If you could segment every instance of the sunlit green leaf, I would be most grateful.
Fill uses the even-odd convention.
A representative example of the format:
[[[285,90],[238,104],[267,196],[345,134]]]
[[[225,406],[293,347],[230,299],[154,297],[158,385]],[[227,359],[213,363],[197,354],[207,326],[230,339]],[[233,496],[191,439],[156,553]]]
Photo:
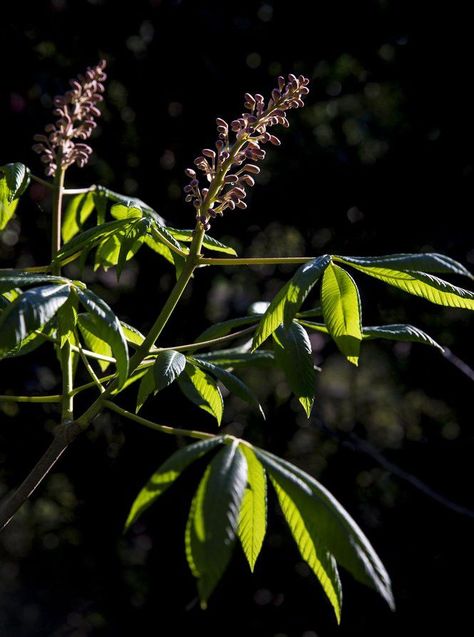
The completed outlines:
[[[363,340],[370,340],[380,338],[399,341],[423,343],[434,347],[444,352],[443,347],[427,334],[420,329],[411,325],[403,324],[390,324],[392,325],[370,326],[363,328]]]
[[[119,379],[119,386],[122,386],[126,379],[128,374],[128,351],[125,337],[120,322],[109,306],[99,297],[90,290],[77,289],[77,293],[80,301],[89,314],[94,325],[95,333],[103,340],[109,343],[116,361],[117,370]]]
[[[28,186],[30,181],[30,170],[23,164],[19,162],[13,162],[15,163],[10,163],[0,166],[0,174],[4,175],[9,193],[7,198],[9,203],[11,203],[22,195]]]
[[[241,443],[240,449],[246,459],[248,468],[247,483],[243,496],[240,511],[238,534],[245,554],[252,572],[261,549],[266,532],[267,512],[267,492],[265,471],[250,447]]]
[[[312,518],[312,510],[309,503],[303,498],[298,497],[299,493],[294,489],[289,489],[291,495],[285,491],[278,479],[271,474],[271,480],[276,492],[282,510],[302,557],[307,563],[315,574],[322,586],[334,610],[338,624],[340,623],[342,602],[342,589],[335,559],[321,542],[318,533],[318,529]]]
[[[18,198],[11,201],[9,199],[11,192],[7,186],[6,178],[0,176],[0,231],[4,229],[13,216],[15,212],[18,202]]]
[[[123,332],[128,343],[136,348],[140,346],[143,342],[145,338],[143,334],[136,328],[129,324],[123,321],[120,321],[122,328]]]
[[[186,397],[202,409],[206,411],[215,417],[220,426],[223,413],[223,401],[221,393],[215,380],[208,374],[194,365],[187,363],[185,370],[187,377],[181,376],[179,380],[179,385]]]
[[[109,343],[102,338],[103,331],[99,326],[97,321],[89,314],[80,314],[78,317],[78,323],[79,329],[87,349],[103,356],[111,357],[113,356],[112,349]],[[111,363],[108,361],[98,359],[98,363],[102,372],[106,370]]]
[[[386,601],[393,610],[394,603],[390,579],[380,559],[364,534],[355,522],[330,492],[311,476],[292,464],[266,451],[254,448],[255,453],[270,475],[272,479],[291,499],[298,510],[307,529],[314,529],[314,534],[321,546],[326,548],[335,558],[338,563],[345,568],[359,581],[375,589]]]
[[[126,227],[130,224],[130,220],[124,219],[104,223],[100,226],[94,227],[82,232],[74,237],[63,246],[54,259],[54,263],[59,263],[63,264],[68,263],[78,257],[85,255],[96,246],[110,236],[118,232]]]
[[[71,199],[66,208],[63,219],[62,228],[62,239],[66,242],[73,238],[82,228],[87,219],[89,218],[95,207],[94,193],[90,192],[77,195]]]
[[[360,349],[360,343],[362,338],[361,323],[361,304],[357,287],[351,276],[344,270],[331,262],[324,272],[322,284],[321,297],[324,320],[332,337],[340,350],[350,362],[357,365]]]
[[[46,325],[53,317],[59,309],[68,299],[70,292],[70,286],[66,284],[60,285],[49,285],[33,288],[23,293],[4,310],[0,317],[0,357],[4,357],[21,345],[30,334]]]
[[[265,366],[272,365],[275,360],[274,352],[270,350],[259,350],[252,352],[243,352],[238,348],[234,348],[199,354],[197,357],[202,360],[208,361],[225,368],[234,368],[254,366]]]
[[[450,273],[459,274],[467,277],[473,279],[474,277],[463,265],[451,258],[438,253],[431,253],[409,254],[394,254],[382,256],[362,257],[357,257],[335,256],[334,259],[350,265],[357,265],[369,267],[376,267],[387,268],[391,270],[416,271],[445,274]]]
[[[221,577],[230,559],[235,540],[239,519],[240,506],[247,479],[247,463],[235,440],[232,444],[219,451],[208,466],[193,500],[186,528],[185,538],[186,556],[192,573],[198,580],[198,589],[202,608],[206,607],[208,599]]]
[[[289,326],[284,325],[280,326],[273,335],[275,346],[275,352],[276,360],[283,370],[291,390],[299,400],[309,419],[314,401],[316,379],[316,375],[310,342],[306,332],[298,323],[293,322]]]
[[[224,437],[217,436],[211,439],[198,442],[184,447],[176,452],[163,463],[153,474],[139,493],[134,502],[128,515],[125,527],[127,529],[141,516],[143,512],[153,504],[173,483],[189,465],[210,451],[223,443]]]
[[[194,357],[192,361],[202,368],[210,373],[216,378],[232,393],[258,410],[265,420],[265,414],[256,396],[244,382],[236,376],[223,368],[211,362]]]
[[[393,270],[385,268],[360,266],[353,263],[348,263],[352,267],[363,272],[388,284],[409,293],[426,299],[435,304],[451,307],[455,307],[474,310],[474,292],[469,291],[451,284],[433,275],[415,271],[409,271]]]
[[[262,318],[255,333],[253,341],[253,349],[259,347],[283,322],[288,323],[292,320],[311,290],[320,278],[332,258],[328,255],[324,255],[302,265],[291,279],[280,290],[269,305]]]

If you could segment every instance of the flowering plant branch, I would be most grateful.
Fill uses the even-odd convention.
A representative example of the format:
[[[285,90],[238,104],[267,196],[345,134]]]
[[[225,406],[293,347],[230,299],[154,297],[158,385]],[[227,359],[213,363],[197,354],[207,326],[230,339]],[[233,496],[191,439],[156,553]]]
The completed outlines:
[[[56,121],[34,140],[50,181],[34,175],[20,162],[0,166],[0,230],[8,224],[31,179],[47,186],[53,192],[51,264],[29,268],[0,270],[0,359],[33,354],[38,346],[48,342],[56,349],[62,372],[62,385],[55,394],[42,396],[0,396],[0,401],[58,404],[58,425],[51,444],[21,485],[0,503],[0,525],[5,527],[72,443],[105,408],[124,419],[162,433],[193,438],[198,441],[180,449],[160,465],[137,496],[127,518],[126,529],[151,506],[194,461],[204,457],[208,462],[192,503],[185,532],[186,557],[197,584],[203,608],[222,575],[238,539],[252,571],[267,533],[267,482],[271,484],[303,558],[313,570],[340,621],[342,598],[338,564],[353,574],[355,578],[378,591],[393,609],[394,604],[389,576],[371,544],[349,514],[317,480],[283,459],[233,435],[179,428],[155,422],[124,409],[119,403],[122,392],[137,389],[137,413],[147,400],[164,401],[171,384],[221,424],[224,407],[221,385],[265,415],[257,397],[239,376],[240,367],[266,364],[283,369],[289,386],[309,418],[313,407],[316,373],[308,332],[316,331],[330,336],[350,363],[357,365],[363,340],[381,338],[423,343],[443,350],[429,335],[410,325],[363,326],[360,295],[348,268],[440,305],[474,310],[474,294],[435,275],[452,273],[473,278],[464,266],[443,255],[432,253],[358,257],[335,255],[251,258],[239,258],[233,249],[207,234],[213,221],[229,211],[246,209],[246,189],[253,187],[265,155],[264,144],[280,145],[280,140],[269,130],[278,125],[289,127],[288,111],[304,106],[309,80],[303,76],[281,77],[267,102],[261,95],[245,94],[245,112],[229,124],[218,117],[215,149],[205,148],[186,172],[185,201],[193,204],[197,221],[193,230],[171,228],[149,205],[97,185],[78,189],[65,189],[65,172],[74,164],[83,167],[93,151],[85,142],[94,130],[104,92],[105,64],[104,60],[70,82],[70,91],[54,99]],[[258,312],[213,325],[188,344],[162,347],[160,339],[191,279],[203,267],[236,265],[294,264],[300,266],[275,297]],[[176,282],[147,335],[120,320],[109,306],[81,281],[67,278],[62,267],[77,259],[83,265],[92,253],[94,268],[116,268],[117,277],[144,244],[176,270]],[[92,389],[98,393],[81,415],[75,412],[74,397]],[[303,311],[302,304],[320,287],[314,307]],[[63,212],[63,196],[73,196]],[[216,251],[226,256],[208,256]]]

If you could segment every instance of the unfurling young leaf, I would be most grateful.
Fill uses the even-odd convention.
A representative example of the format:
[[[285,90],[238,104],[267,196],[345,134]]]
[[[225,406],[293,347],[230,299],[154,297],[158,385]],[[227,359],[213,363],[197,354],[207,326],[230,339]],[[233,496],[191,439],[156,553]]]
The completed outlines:
[[[362,336],[361,307],[359,293],[356,285],[351,276],[344,270],[332,262],[326,269],[323,276],[321,295],[322,309],[325,323],[328,328],[329,333],[333,338],[341,352],[346,356],[349,361],[357,366]]]
[[[298,323],[294,322],[287,326],[281,325],[273,335],[276,360],[284,372],[291,390],[299,400],[309,419],[311,412],[315,395],[316,373],[312,356],[311,344],[305,331]]]
[[[236,440],[218,452],[207,468],[192,502],[185,535],[186,556],[192,573],[198,580],[198,589],[202,608],[206,607],[208,599],[221,577],[230,559],[238,528],[240,507],[247,480],[247,464],[244,456],[240,450]]]

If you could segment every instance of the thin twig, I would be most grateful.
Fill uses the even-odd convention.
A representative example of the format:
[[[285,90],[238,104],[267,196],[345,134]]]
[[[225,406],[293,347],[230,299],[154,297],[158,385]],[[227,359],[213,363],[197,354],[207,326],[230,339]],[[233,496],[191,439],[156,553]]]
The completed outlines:
[[[0,402],[27,403],[60,403],[62,400],[62,395],[40,395],[30,396],[0,395]]]
[[[51,183],[31,173],[30,174],[30,178],[35,181],[45,186],[50,189],[54,189],[54,187],[53,183]]]
[[[417,477],[397,465],[389,460],[378,450],[369,443],[359,437],[355,434],[344,434],[335,431],[321,422],[316,422],[313,420],[317,426],[332,437],[337,439],[342,445],[354,451],[362,453],[369,456],[374,460],[382,467],[394,475],[408,483],[417,490],[448,509],[470,518],[474,518],[474,511],[456,503],[433,489]]]
[[[248,265],[248,266],[273,265],[303,264],[315,259],[315,257],[276,257],[254,258],[236,258],[232,257],[224,258],[212,258],[202,257],[199,261],[199,265],[237,266]]]
[[[52,442],[36,464],[18,488],[9,495],[4,498],[0,504],[0,530],[2,530],[10,521],[23,504],[33,493],[63,454],[74,439],[81,433],[82,429],[76,423],[72,423],[66,426],[64,425],[59,426],[56,431]]]
[[[159,432],[176,436],[185,436],[200,439],[210,439],[216,437],[212,434],[194,430],[190,430],[163,425],[161,425],[132,413],[122,408],[111,401],[106,400],[101,404],[111,410],[141,425]]]

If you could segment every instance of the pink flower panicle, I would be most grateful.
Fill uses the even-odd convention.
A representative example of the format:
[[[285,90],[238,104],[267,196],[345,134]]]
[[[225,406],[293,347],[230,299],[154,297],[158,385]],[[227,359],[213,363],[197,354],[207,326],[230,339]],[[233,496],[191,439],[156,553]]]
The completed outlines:
[[[274,88],[265,108],[265,99],[261,94],[252,95],[246,92],[244,104],[246,111],[229,125],[225,120],[218,117],[216,121],[218,136],[214,150],[210,148],[203,149],[202,154],[194,160],[195,167],[202,175],[198,175],[195,169],[187,168],[185,174],[190,180],[184,189],[186,202],[192,202],[196,210],[196,218],[206,230],[210,227],[209,219],[223,214],[225,210],[245,209],[246,188],[254,185],[254,175],[259,174],[260,170],[256,163],[265,159],[266,151],[260,147],[268,142],[276,146],[280,145],[280,140],[266,130],[276,125],[289,126],[286,111],[304,106],[303,98],[309,93],[307,77],[290,74],[286,80],[281,75],[278,79],[278,87]],[[232,144],[229,138],[229,129],[236,136]],[[207,180],[206,186],[202,188],[200,180],[203,176]]]
[[[88,161],[92,151],[91,147],[82,141],[88,139],[97,125],[95,120],[101,113],[97,106],[103,99],[106,61],[102,60],[94,67],[88,67],[85,73],[70,81],[70,90],[61,96],[56,96],[53,101],[54,105],[53,114],[59,117],[54,124],[48,124],[45,128],[45,134],[35,135],[33,150],[41,155],[41,160],[45,165],[45,171],[47,175],[54,175],[58,168],[64,169],[75,163],[80,167],[84,166]]]

